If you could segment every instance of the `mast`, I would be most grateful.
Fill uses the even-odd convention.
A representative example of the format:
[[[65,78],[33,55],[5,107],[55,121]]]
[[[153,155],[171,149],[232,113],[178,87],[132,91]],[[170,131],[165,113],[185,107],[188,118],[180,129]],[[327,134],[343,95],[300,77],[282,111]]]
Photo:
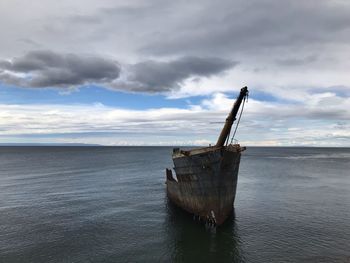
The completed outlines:
[[[226,140],[230,133],[233,122],[236,120],[236,116],[243,100],[248,94],[248,89],[247,87],[243,87],[240,92],[235,102],[231,111],[226,119],[225,124],[223,128],[217,141],[216,146],[220,147],[224,146]]]

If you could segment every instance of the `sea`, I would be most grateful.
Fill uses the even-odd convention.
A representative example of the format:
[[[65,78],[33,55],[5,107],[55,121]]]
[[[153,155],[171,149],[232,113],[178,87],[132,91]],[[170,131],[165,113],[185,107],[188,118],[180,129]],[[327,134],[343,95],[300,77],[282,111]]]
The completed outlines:
[[[73,262],[240,262],[350,262],[350,148],[249,147],[242,154],[234,212],[225,224],[217,228],[209,228],[170,203],[166,196],[165,169],[173,167],[171,157],[172,147],[0,147],[0,263],[22,262],[26,263]]]

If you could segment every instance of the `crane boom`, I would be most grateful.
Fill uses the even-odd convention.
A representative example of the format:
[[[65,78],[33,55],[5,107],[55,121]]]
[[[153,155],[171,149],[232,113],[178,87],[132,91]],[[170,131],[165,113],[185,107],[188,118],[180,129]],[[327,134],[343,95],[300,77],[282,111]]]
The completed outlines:
[[[247,95],[248,97],[248,89],[247,87],[243,87],[240,92],[233,106],[231,111],[226,119],[225,124],[223,128],[217,141],[216,146],[220,147],[224,146],[226,140],[230,133],[233,123],[236,119],[236,114],[237,116],[238,111],[243,100]]]

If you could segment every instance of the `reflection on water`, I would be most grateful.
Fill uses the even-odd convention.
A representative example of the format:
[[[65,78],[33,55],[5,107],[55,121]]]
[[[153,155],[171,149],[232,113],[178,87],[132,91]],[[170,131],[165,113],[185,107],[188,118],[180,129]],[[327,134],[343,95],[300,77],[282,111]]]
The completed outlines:
[[[171,256],[172,261],[177,262],[245,262],[240,243],[240,238],[237,232],[237,226],[234,213],[232,214],[225,224],[217,228],[208,228],[205,225],[194,220],[192,216],[174,205],[167,199],[166,203],[167,215],[165,225],[168,233],[166,243],[167,241],[168,250],[173,252]]]

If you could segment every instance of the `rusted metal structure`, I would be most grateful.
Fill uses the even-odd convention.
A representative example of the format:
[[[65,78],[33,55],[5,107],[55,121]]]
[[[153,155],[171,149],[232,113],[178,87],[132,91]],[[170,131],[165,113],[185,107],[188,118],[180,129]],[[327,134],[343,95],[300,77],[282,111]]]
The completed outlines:
[[[236,193],[237,179],[240,161],[241,153],[246,148],[236,144],[228,143],[232,126],[235,120],[240,107],[244,102],[248,95],[248,90],[246,86],[241,90],[231,111],[228,116],[215,146],[194,149],[185,151],[174,147],[172,156],[176,178],[172,175],[172,170],[166,168],[166,174],[167,194],[170,200],[178,206],[198,217],[200,219],[215,225],[220,225],[225,221],[232,211]]]

